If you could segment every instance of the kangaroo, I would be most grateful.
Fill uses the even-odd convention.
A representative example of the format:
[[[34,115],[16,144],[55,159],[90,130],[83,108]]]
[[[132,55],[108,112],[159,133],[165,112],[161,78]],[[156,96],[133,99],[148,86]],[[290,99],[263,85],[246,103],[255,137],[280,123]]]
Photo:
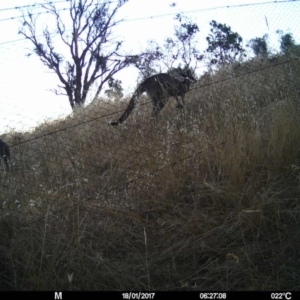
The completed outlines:
[[[9,172],[10,170],[10,164],[9,166],[10,158],[10,150],[8,145],[0,139],[0,163],[2,159],[3,160],[6,168],[6,172]]]
[[[116,121],[109,123],[112,125],[118,125],[124,122],[130,114],[134,108],[139,98],[145,91],[152,100],[153,106],[153,110],[150,118],[155,118],[165,105],[169,97],[174,96],[178,102],[177,108],[183,108],[185,104],[184,100],[185,96],[185,93],[189,91],[190,86],[191,82],[196,82],[197,80],[193,77],[189,71],[185,74],[179,74],[184,78],[183,82],[170,75],[166,73],[162,73],[154,75],[148,78],[140,84],[134,93],[131,99],[127,108],[121,117]],[[182,101],[179,101],[178,96],[180,96]]]

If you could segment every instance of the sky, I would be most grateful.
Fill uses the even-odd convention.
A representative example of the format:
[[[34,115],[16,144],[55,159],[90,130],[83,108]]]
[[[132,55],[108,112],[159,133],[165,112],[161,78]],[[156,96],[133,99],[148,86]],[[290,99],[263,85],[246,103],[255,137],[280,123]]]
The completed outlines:
[[[209,22],[212,20],[229,25],[233,31],[237,32],[243,37],[244,45],[252,38],[261,37],[265,34],[269,34],[269,43],[275,52],[279,50],[278,36],[275,32],[279,29],[286,33],[292,32],[297,43],[300,43],[300,1],[291,1],[217,0],[204,1],[186,0],[130,0],[117,12],[116,19],[125,19],[115,28],[114,36],[124,41],[122,50],[127,53],[134,54],[144,51],[148,40],[155,40],[161,45],[165,38],[173,35],[175,14],[182,12],[200,27],[199,41],[199,47],[202,52],[207,46],[205,38],[209,32]],[[0,110],[0,135],[11,130],[18,131],[24,131],[32,129],[46,120],[56,120],[72,113],[67,96],[58,96],[51,92],[60,82],[55,74],[45,67],[35,55],[27,56],[32,50],[32,45],[17,33],[22,25],[21,12],[16,7],[48,2],[41,0],[12,0],[0,2],[0,83],[1,87]],[[132,67],[119,72],[116,78],[121,80],[126,94],[130,95],[134,90],[137,83],[138,71]],[[42,14],[39,18],[39,28],[40,32],[45,26],[53,27],[53,23],[48,14]],[[69,2],[61,0],[51,0],[56,3],[58,9],[69,7]],[[41,8],[33,8],[32,12],[43,12]],[[89,95],[87,102],[91,101],[93,95]],[[175,7],[169,6],[173,2],[177,3]],[[65,16],[68,25],[66,12],[62,11]]]

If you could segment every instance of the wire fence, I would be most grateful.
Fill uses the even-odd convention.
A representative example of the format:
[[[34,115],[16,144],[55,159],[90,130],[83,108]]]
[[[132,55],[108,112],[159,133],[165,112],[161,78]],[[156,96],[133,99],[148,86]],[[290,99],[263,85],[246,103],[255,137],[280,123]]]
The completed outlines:
[[[47,121],[26,132],[11,131],[1,135],[1,139],[10,146],[10,171],[6,173],[2,159],[0,174],[0,230],[3,234],[0,244],[12,250],[9,255],[5,249],[5,261],[14,260],[16,266],[3,267],[5,283],[2,289],[51,289],[59,287],[74,290],[124,289],[134,287],[141,289],[203,289],[201,282],[204,275],[213,280],[205,282],[213,289],[220,289],[226,281],[228,289],[245,289],[248,285],[234,280],[241,277],[246,282],[250,267],[245,267],[248,262],[241,253],[249,251],[248,259],[261,262],[266,267],[271,263],[258,248],[273,253],[265,243],[281,245],[282,257],[297,256],[293,242],[299,223],[299,181],[300,159],[299,150],[300,49],[297,43],[288,51],[264,57],[249,57],[243,61],[225,65],[200,77],[186,95],[186,107],[178,110],[172,96],[158,116],[156,122],[151,122],[152,100],[141,95],[137,106],[122,125],[113,128],[109,122],[118,119],[126,109],[131,96],[120,99],[105,99],[101,97],[84,108],[79,108],[62,119]],[[296,279],[297,271],[291,266],[282,278],[268,283],[273,288],[300,288],[295,279],[285,280],[289,276]],[[251,277],[254,288],[264,289],[260,284],[273,270]],[[236,264],[229,266],[228,255],[243,264],[243,274],[237,273]],[[226,255],[225,261],[205,259],[215,255],[213,250]],[[227,269],[227,279],[217,279],[220,269],[219,264]],[[155,275],[154,267],[161,265],[165,269]],[[47,284],[33,275],[47,276]],[[259,239],[259,232],[264,232],[264,245]],[[272,224],[276,224],[274,231],[266,235]],[[281,230],[294,233],[283,237]],[[70,279],[69,274],[79,274],[75,279]],[[271,260],[279,263],[275,253]],[[30,267],[24,270],[26,258]],[[37,252],[37,260],[31,257]],[[84,274],[90,274],[86,280]]]
[[[244,89],[248,84],[244,76],[254,76],[264,80],[266,75],[270,81],[270,86],[262,85],[263,92],[258,90],[258,97],[266,96],[265,87],[270,88],[269,100],[263,103],[250,108],[256,110],[266,109],[270,104],[273,110],[273,105],[283,105],[279,99],[285,99],[285,95],[291,94],[290,88],[287,84],[292,78],[285,77],[286,81],[282,86],[287,89],[282,90],[271,70],[276,73],[276,68],[282,67],[291,77],[295,77],[294,71],[298,72],[299,58],[288,58],[250,70],[240,72],[236,74],[228,74],[223,78],[212,82],[199,84],[191,89],[196,101],[192,98],[185,115],[174,113],[174,107],[165,109],[169,111],[163,115],[168,119],[164,126],[149,124],[145,119],[149,118],[149,108],[151,101],[147,100],[139,106],[133,114],[134,121],[130,122],[118,129],[110,128],[107,119],[121,114],[125,110],[100,114],[106,110],[101,107],[97,117],[91,118],[91,111],[87,110],[56,124],[47,124],[28,136],[16,133],[11,136],[10,148],[12,153],[12,169],[10,174],[2,172],[3,206],[5,212],[20,211],[27,218],[28,210],[35,210],[36,202],[35,197],[42,198],[45,206],[52,199],[46,194],[51,194],[55,190],[44,188],[35,193],[33,188],[37,185],[56,186],[56,180],[61,178],[55,178],[54,174],[68,172],[74,173],[74,178],[70,181],[61,182],[62,187],[68,186],[72,189],[77,185],[82,189],[82,185],[88,184],[88,175],[84,175],[84,169],[88,169],[88,173],[93,177],[92,168],[97,167],[94,171],[97,175],[99,168],[103,173],[128,171],[127,176],[118,174],[123,180],[112,180],[108,187],[97,189],[94,195],[83,195],[75,203],[92,201],[104,195],[125,187],[141,179],[145,179],[164,169],[171,168],[199,156],[204,152],[212,152],[223,145],[225,140],[215,142],[209,147],[205,144],[197,151],[192,143],[202,142],[206,139],[203,135],[197,142],[195,137],[205,133],[204,125],[209,133],[212,125],[206,123],[207,114],[211,114],[210,121],[225,108],[230,113],[237,112],[238,121],[249,125],[247,118],[255,118],[255,114],[243,105],[241,112],[237,102],[232,103],[232,98],[226,103],[224,92],[236,85],[238,79],[243,81],[239,88]],[[179,157],[167,157],[164,152],[170,151],[178,141],[170,138],[175,132],[181,135],[179,147],[185,148],[191,142],[193,151],[184,151],[184,155]],[[152,143],[154,138],[159,139],[163,138],[163,143],[151,150],[148,156],[144,156],[144,150],[148,145],[140,145],[141,140],[146,139]],[[215,95],[219,91],[222,99],[203,102],[201,98],[206,98],[212,90]],[[71,203],[62,209],[54,210],[52,214],[56,214],[75,205]],[[151,159],[159,160],[159,163],[150,164],[144,169]],[[267,118],[267,114],[259,112],[259,118]],[[153,130],[161,130],[158,136],[153,136]],[[292,94],[297,99],[299,91],[295,89]],[[243,97],[254,97],[255,91],[251,94],[244,94]],[[273,129],[283,125],[272,124]],[[273,90],[269,87],[273,84],[277,87]],[[82,179],[76,176],[82,171]],[[44,180],[36,181],[37,175]],[[121,145],[116,144],[125,137]],[[67,195],[61,195],[62,202]],[[225,129],[224,119],[221,129]],[[297,67],[293,71],[292,63]],[[36,218],[40,221],[40,212]],[[228,121],[228,116],[221,115]],[[254,120],[255,126],[260,121]],[[267,70],[268,74],[260,75]],[[220,89],[219,85],[227,84]],[[203,91],[209,87],[211,91]],[[220,104],[225,106],[220,110]],[[135,138],[130,138],[134,132]],[[233,165],[240,166],[233,161]],[[52,176],[45,176],[44,172]],[[141,112],[143,105],[145,110]],[[191,112],[197,112],[196,116]],[[163,159],[157,159],[161,155]],[[116,199],[121,196],[117,194]],[[93,185],[98,186],[94,181]]]

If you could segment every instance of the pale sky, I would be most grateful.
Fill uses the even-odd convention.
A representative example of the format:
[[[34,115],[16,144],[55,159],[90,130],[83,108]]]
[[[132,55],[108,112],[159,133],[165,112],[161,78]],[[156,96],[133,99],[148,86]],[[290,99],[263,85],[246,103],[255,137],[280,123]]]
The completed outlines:
[[[212,0],[208,1],[184,0],[130,0],[117,13],[116,18],[126,20],[115,28],[114,35],[124,41],[124,52],[134,54],[142,51],[147,46],[147,41],[152,39],[161,44],[165,38],[173,35],[174,29],[174,15],[181,11],[200,27],[199,42],[200,50],[204,50],[207,46],[205,39],[209,31],[209,21],[214,20],[220,23],[225,23],[244,38],[244,47],[251,38],[261,37],[265,34],[269,34],[270,47],[278,50],[278,37],[275,31],[281,28],[285,33],[292,32],[297,43],[300,43],[300,1],[277,2],[273,1],[233,0]],[[67,96],[57,96],[49,90],[60,83],[56,75],[50,72],[35,55],[25,56],[33,48],[31,44],[23,39],[18,33],[21,24],[20,11],[16,9],[7,10],[14,7],[47,2],[40,0],[12,0],[0,2],[0,66],[1,70],[0,81],[1,87],[0,134],[11,129],[22,131],[32,128],[46,119],[56,119],[72,113]],[[132,67],[120,72],[116,78],[122,80],[125,94],[132,94],[136,85],[138,71]],[[47,14],[43,14],[39,18],[40,30],[46,25],[52,26],[51,20]],[[57,8],[66,8],[70,5],[66,0],[57,4]],[[173,1],[177,4],[175,8],[169,7]],[[260,5],[244,5],[256,3]],[[42,10],[37,8],[33,12]],[[92,95],[88,99],[92,99]]]

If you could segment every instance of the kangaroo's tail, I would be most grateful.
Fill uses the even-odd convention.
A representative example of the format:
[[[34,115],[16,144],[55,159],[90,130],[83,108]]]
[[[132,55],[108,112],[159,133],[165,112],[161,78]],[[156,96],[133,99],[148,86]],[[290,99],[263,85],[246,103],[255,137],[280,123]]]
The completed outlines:
[[[134,93],[130,101],[128,106],[121,117],[116,121],[109,123],[114,126],[115,126],[120,124],[124,122],[130,114],[134,108],[140,96],[145,90],[145,89],[140,86]]]

